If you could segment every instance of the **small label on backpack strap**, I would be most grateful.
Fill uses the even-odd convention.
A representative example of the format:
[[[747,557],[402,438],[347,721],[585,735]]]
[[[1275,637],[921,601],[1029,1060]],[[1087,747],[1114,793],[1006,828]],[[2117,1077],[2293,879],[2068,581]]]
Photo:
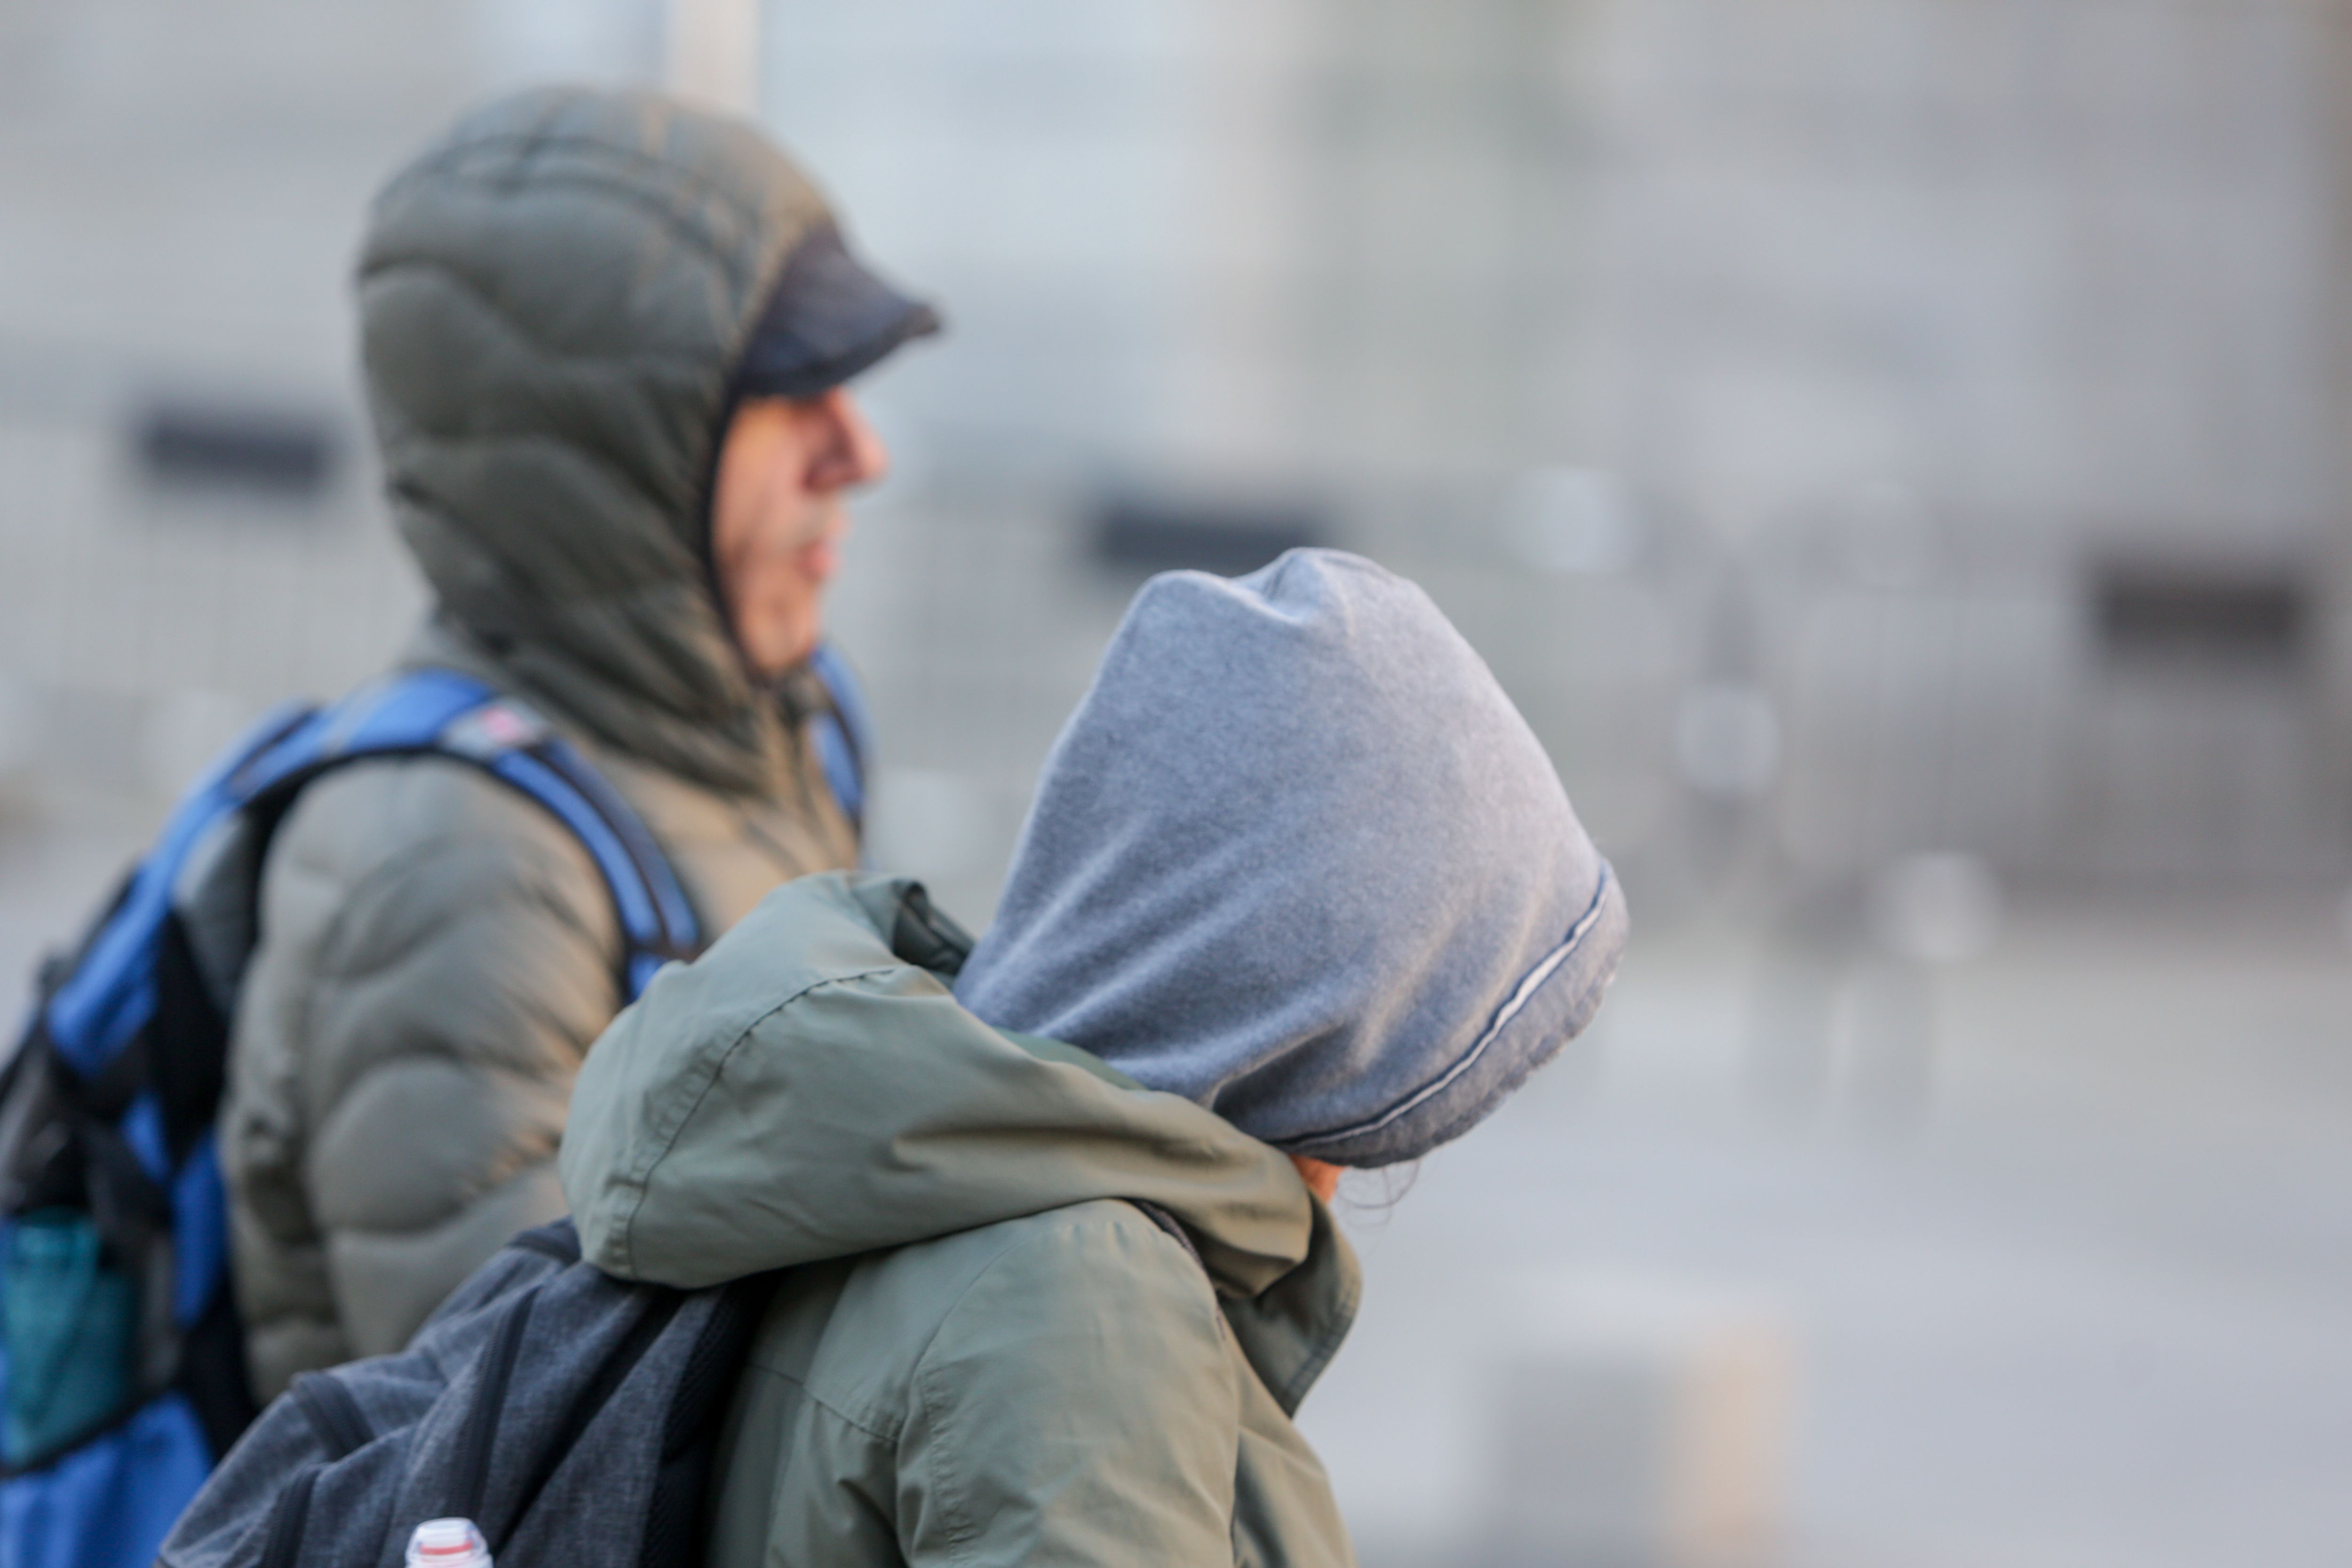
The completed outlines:
[[[459,717],[443,731],[438,742],[447,750],[474,758],[487,758],[530,746],[548,737],[551,730],[545,721],[522,704],[503,698],[486,704]]]

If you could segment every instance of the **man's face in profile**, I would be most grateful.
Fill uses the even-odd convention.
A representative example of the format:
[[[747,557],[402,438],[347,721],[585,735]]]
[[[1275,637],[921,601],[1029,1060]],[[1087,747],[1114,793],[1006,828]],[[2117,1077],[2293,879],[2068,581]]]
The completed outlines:
[[[848,525],[843,499],[849,489],[879,479],[887,469],[887,450],[845,387],[805,398],[757,397],[740,404],[725,436],[714,485],[711,553],[723,605],[732,633],[755,675],[772,678],[792,669],[812,654],[822,634],[822,592],[837,567],[839,542]]]

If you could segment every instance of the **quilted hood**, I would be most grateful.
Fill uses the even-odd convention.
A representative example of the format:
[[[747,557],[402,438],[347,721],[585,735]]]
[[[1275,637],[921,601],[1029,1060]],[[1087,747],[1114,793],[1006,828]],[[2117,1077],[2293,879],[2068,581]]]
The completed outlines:
[[[833,224],[825,201],[798,169],[752,126],[643,92],[553,88],[505,98],[469,115],[390,181],[374,203],[357,271],[364,378],[397,525],[437,596],[437,617],[478,647],[519,690],[623,750],[725,792],[770,793],[789,767],[782,723],[741,662],[719,612],[705,563],[703,511],[734,367],[782,270],[802,241]]]

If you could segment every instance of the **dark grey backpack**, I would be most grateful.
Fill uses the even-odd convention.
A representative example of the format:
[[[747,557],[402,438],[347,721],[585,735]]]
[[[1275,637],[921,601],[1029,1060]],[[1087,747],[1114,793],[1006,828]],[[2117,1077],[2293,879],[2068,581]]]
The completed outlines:
[[[719,1428],[758,1319],[775,1284],[771,1275],[693,1292],[620,1281],[581,1261],[577,1236],[568,1219],[522,1234],[477,1272],[433,1316],[404,1352],[301,1376],[257,1420],[207,1481],[164,1543],[162,1568],[396,1568],[415,1525],[455,1515],[476,1521],[500,1568],[692,1568],[703,1560],[706,1496]]]

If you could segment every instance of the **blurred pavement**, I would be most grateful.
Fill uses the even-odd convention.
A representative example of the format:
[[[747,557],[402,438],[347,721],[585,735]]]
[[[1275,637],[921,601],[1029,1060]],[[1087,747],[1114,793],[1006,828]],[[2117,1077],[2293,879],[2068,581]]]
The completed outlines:
[[[1357,1335],[1307,1405],[1304,1425],[1329,1462],[1369,1568],[1469,1562],[1482,1462],[1482,1399],[1517,1288],[1542,1271],[1640,1280],[1767,1304],[1796,1337],[1799,1419],[1784,1563],[1916,1568],[2180,1568],[2222,1563],[2337,1564],[2352,1529],[2352,1061],[2340,1047],[2352,980],[2330,909],[2211,910],[2202,921],[2029,911],[1987,957],[1933,981],[1932,1092],[1925,1107],[1873,1104],[1865,1062],[1849,1058],[1811,1104],[1759,1104],[1749,1072],[1759,952],[1749,942],[1692,931],[1639,938],[1590,1050],[1555,1063],[1487,1127],[1429,1161],[1402,1202],[1349,1219],[1370,1275]],[[1343,1196],[1381,1198],[1380,1179],[1360,1176]]]

